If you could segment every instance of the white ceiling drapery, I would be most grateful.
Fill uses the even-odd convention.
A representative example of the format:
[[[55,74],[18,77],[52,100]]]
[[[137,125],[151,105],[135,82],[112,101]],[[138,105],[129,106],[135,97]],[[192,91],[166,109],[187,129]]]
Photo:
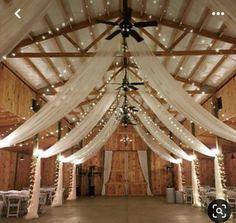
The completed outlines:
[[[4,139],[0,141],[0,148],[9,146],[26,140],[55,123],[62,118],[79,104],[92,90],[97,84],[98,80],[102,80],[102,78],[105,74],[107,69],[114,59],[114,55],[118,47],[119,39],[118,37],[113,40],[107,42],[99,47],[95,56],[89,60],[84,63],[64,86],[64,90],[56,95],[54,99],[43,106],[39,111],[23,124]]]
[[[42,157],[46,158],[60,153],[70,148],[80,142],[92,129],[102,118],[103,116],[109,108],[114,100],[115,100],[116,93],[114,92],[107,92],[102,98],[87,116],[83,119],[81,123],[75,127],[72,131],[70,131],[66,137],[67,138],[62,139],[46,150],[43,153]]]
[[[137,132],[142,139],[148,146],[152,151],[158,155],[163,159],[170,162],[177,164],[178,162],[179,161],[170,155],[170,154],[160,147],[160,146],[157,142],[153,140],[151,136],[146,133],[145,132],[140,126],[137,125],[134,127]]]
[[[140,92],[141,97],[142,97],[145,102],[151,109],[165,126],[184,143],[194,150],[205,155],[213,157],[215,156],[215,153],[207,147],[199,140],[195,137],[185,128],[179,123],[179,121],[174,118],[172,114],[170,114],[166,108],[157,100],[152,97],[148,94],[144,92]]]
[[[161,129],[153,123],[154,122],[142,112],[141,111],[137,113],[137,117],[139,118],[141,122],[145,127],[158,142],[163,145],[163,147],[169,151],[177,156],[186,160],[190,161],[192,160],[192,156],[189,155],[183,150],[173,141],[164,133],[163,133]]]
[[[187,93],[178,82],[172,76],[158,60],[156,57],[144,42],[138,43],[130,37],[127,41],[129,49],[134,58],[137,62],[140,67],[141,75],[145,76],[143,78],[148,80],[150,85],[165,98],[166,101],[187,118],[191,120],[197,124],[207,129],[216,135],[231,141],[236,142],[236,131],[225,124],[212,115],[193,99]]]
[[[53,1],[54,0],[29,0],[31,1],[25,0],[14,0],[14,3],[9,4],[4,8],[0,12],[0,61],[3,56],[7,56],[13,49],[31,30],[33,26],[38,20],[44,16],[47,10]],[[18,15],[22,18],[18,18],[14,13],[19,10]]]
[[[79,164],[85,162],[96,154],[105,144],[109,139],[116,129],[119,123],[116,119],[115,114],[113,114],[109,120],[105,125],[101,131],[86,145],[81,149],[73,154],[69,156],[64,159],[64,162],[73,162],[77,164]]]

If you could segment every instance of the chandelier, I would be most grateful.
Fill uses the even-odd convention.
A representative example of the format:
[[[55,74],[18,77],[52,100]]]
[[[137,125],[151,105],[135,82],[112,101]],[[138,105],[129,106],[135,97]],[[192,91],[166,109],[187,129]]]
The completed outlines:
[[[126,134],[124,137],[120,139],[120,142],[124,144],[126,146],[130,143],[132,142],[132,138],[131,140]]]

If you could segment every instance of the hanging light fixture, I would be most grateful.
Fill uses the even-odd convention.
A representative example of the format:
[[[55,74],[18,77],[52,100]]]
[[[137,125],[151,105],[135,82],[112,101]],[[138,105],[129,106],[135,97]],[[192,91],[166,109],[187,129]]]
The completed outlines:
[[[121,142],[126,146],[130,143],[132,142],[132,138],[131,140],[126,134],[121,140],[120,138],[120,142]]]

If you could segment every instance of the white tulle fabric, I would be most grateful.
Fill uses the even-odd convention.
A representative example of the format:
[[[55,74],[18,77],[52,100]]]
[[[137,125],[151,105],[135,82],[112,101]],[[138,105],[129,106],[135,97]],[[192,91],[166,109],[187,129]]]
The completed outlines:
[[[160,146],[155,139],[153,141],[153,138],[149,135],[138,125],[137,125],[134,127],[137,132],[142,139],[148,146],[152,151],[158,155],[163,159],[170,162],[177,164],[178,162],[178,160],[174,158],[167,152],[162,148]]]
[[[106,184],[108,183],[110,176],[111,169],[112,165],[112,161],[113,153],[112,151],[105,151],[104,169],[103,176],[103,183],[101,195],[102,193],[103,197],[106,193]]]
[[[92,129],[100,120],[111,105],[112,103],[115,99],[116,93],[114,92],[107,92],[102,98],[89,114],[85,117],[85,119],[71,131],[69,133],[65,138],[63,138],[55,144],[48,149],[44,151],[42,157],[46,158],[62,152],[70,148],[80,142]]]
[[[71,190],[67,199],[68,200],[76,200],[77,196],[76,198],[76,164],[73,164],[72,175],[72,185]]]
[[[155,98],[144,92],[140,92],[141,97],[143,98],[145,102],[151,109],[165,126],[175,135],[183,142],[187,145],[192,149],[198,152],[208,156],[214,157],[215,153],[207,147],[199,140],[195,137],[185,128],[179,123],[179,121],[174,118],[172,114],[170,114],[166,108],[157,100]]]
[[[193,161],[191,162],[192,176],[192,183],[193,199],[193,205],[197,207],[200,207],[201,205],[200,199],[200,195],[198,189],[198,184],[197,180],[196,169],[195,162]]]
[[[57,186],[54,198],[51,206],[54,207],[62,206],[63,200],[63,162],[60,161],[59,165],[58,178]]]
[[[181,113],[187,118],[191,120],[197,124],[207,129],[216,135],[231,141],[236,142],[236,131],[225,124],[213,116],[192,98],[191,98],[178,82],[172,76],[159,61],[156,57],[144,42],[138,43],[132,38],[127,39],[129,49],[140,67],[140,72],[144,79],[148,80],[150,85],[160,93],[160,95],[164,97],[168,103]]]
[[[7,6],[0,10],[0,61],[3,56],[7,56],[10,52],[31,30],[34,24],[41,18],[45,15],[47,10],[53,1],[54,0],[29,0],[31,1],[25,0],[14,0],[14,3],[8,4]],[[19,8],[20,10],[19,14],[21,18],[17,18],[14,14]]]
[[[151,192],[149,179],[148,170],[147,155],[147,151],[138,150],[138,156],[141,169],[145,180],[147,185],[146,187],[147,193],[148,196],[152,196],[152,192]]]
[[[183,185],[182,172],[182,168],[181,163],[178,163],[177,167],[178,169],[178,191],[183,191]]]
[[[69,156],[64,159],[64,162],[73,162],[77,164],[80,164],[87,161],[88,160],[92,157],[103,147],[110,137],[114,132],[117,127],[119,123],[116,119],[114,113],[109,120],[105,125],[101,131],[85,146],[81,149],[73,154]]]
[[[189,155],[176,144],[163,132],[162,131],[158,126],[154,124],[152,120],[146,118],[145,114],[141,112],[138,112],[137,115],[141,122],[145,127],[158,142],[166,149],[177,156],[186,160],[190,161],[192,160],[192,156]]]
[[[215,157],[214,162],[214,167],[215,183],[216,195],[216,199],[225,199],[224,190],[223,192],[223,187],[221,179],[220,168],[219,164],[218,159],[219,158]]]
[[[48,102],[47,104],[28,120],[4,139],[0,141],[0,148],[12,145],[18,143],[27,139],[33,136],[37,133],[45,129],[55,123],[62,118],[68,113],[74,109],[92,90],[97,84],[98,80],[102,80],[102,78],[105,74],[108,67],[111,63],[114,58],[114,54],[119,46],[119,38],[115,38],[115,39],[111,41],[107,41],[99,47],[95,56],[83,64],[66,84],[64,87],[64,90],[56,95],[53,101]]]
[[[27,214],[23,217],[28,220],[34,219],[40,217],[38,216],[39,200],[40,194],[41,176],[41,159],[39,156],[37,159],[35,170],[35,177],[34,175],[35,180],[33,186],[33,191],[31,201],[29,206],[27,210]]]

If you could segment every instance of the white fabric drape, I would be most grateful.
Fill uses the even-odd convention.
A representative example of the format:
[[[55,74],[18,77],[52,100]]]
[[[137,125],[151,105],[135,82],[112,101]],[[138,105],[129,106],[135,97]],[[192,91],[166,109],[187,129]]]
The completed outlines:
[[[0,61],[3,56],[7,56],[10,52],[31,30],[33,26],[38,20],[44,16],[47,10],[53,1],[54,0],[29,0],[31,1],[25,0],[14,0],[14,3],[9,4],[4,8],[0,12]],[[14,14],[19,8],[20,10],[19,14],[21,17],[19,20]]]
[[[196,168],[194,160],[191,162],[192,174],[192,183],[193,199],[193,205],[197,207],[200,207],[201,206],[200,197],[198,189],[198,185],[196,172]]]
[[[204,145],[202,142],[195,137],[185,128],[179,123],[179,121],[174,118],[173,115],[168,112],[168,111],[159,101],[152,97],[148,94],[144,92],[140,92],[141,97],[143,98],[145,102],[151,109],[165,126],[184,143],[194,150],[205,155],[214,157],[215,153]]]
[[[236,14],[235,16],[236,9],[236,1],[234,0],[202,0],[203,3],[209,7],[212,11],[217,12],[224,12],[224,16],[220,16],[220,20],[221,18],[227,26],[229,30],[234,30],[236,27]]]
[[[41,158],[39,157],[37,157],[36,165],[35,170],[35,174],[34,178],[35,178],[33,186],[33,192],[30,204],[27,210],[27,214],[23,217],[28,220],[29,220],[33,219],[38,218],[38,213],[39,201],[40,193],[41,175]]]
[[[86,61],[77,71],[64,86],[64,90],[56,95],[54,99],[43,106],[39,111],[23,124],[4,139],[0,141],[0,148],[12,145],[18,143],[27,139],[33,136],[37,133],[45,129],[53,124],[59,120],[63,117],[78,105],[92,90],[96,85],[98,81],[102,79],[105,74],[108,67],[111,63],[114,58],[114,54],[118,46],[119,38],[115,38],[115,40],[105,42],[105,44],[102,44],[97,51],[96,55],[92,58]]]
[[[214,159],[214,169],[215,183],[216,195],[216,199],[225,199],[225,195],[224,195],[222,183],[221,179],[220,168],[219,164],[218,159],[216,156]]]
[[[113,151],[112,153],[112,151],[105,151],[105,157],[104,166],[104,170],[103,175],[104,173],[103,179],[104,177],[103,181],[102,192],[101,194],[104,196],[106,193],[106,185],[109,180],[112,164]]]
[[[135,128],[135,129],[144,142],[145,142],[152,151],[158,155],[163,159],[170,162],[177,164],[178,162],[178,160],[174,158],[167,152],[163,149],[162,149],[155,139],[153,141],[153,138],[144,131],[140,126],[137,125],[133,127]]]
[[[52,203],[52,207],[55,207],[62,206],[63,200],[63,162],[59,161],[59,165],[58,178],[57,186],[54,198]]]
[[[158,93],[159,91],[159,96],[163,96],[166,101],[187,118],[191,120],[197,124],[209,130],[214,134],[231,141],[236,142],[236,131],[225,124],[221,121],[216,118],[212,115],[199,104],[193,100],[176,80],[172,76],[159,61],[156,57],[144,42],[138,43],[132,38],[127,39],[129,49],[140,67],[140,71],[142,76],[149,81],[149,83]]]
[[[147,184],[147,194],[148,196],[152,196],[152,193],[150,187],[149,177],[148,170],[147,155],[147,151],[144,151],[138,150],[138,155],[139,161],[142,171],[144,178]]]
[[[75,145],[83,139],[92,129],[100,120],[111,105],[112,103],[115,99],[115,92],[108,92],[110,93],[106,93],[98,103],[88,115],[82,121],[82,122],[70,131],[66,138],[62,139],[45,151],[44,152],[42,156],[45,158],[45,157],[49,157],[59,153],[68,149]]]
[[[91,140],[88,144],[78,151],[73,154],[69,156],[64,159],[64,162],[73,162],[77,164],[81,164],[81,163],[85,162],[92,157],[103,147],[110,137],[114,132],[118,125],[119,124],[115,117],[115,114],[113,114],[111,118],[109,120],[105,125],[101,131],[97,134],[95,138]]]
[[[182,168],[181,163],[178,163],[177,167],[178,169],[178,191],[183,191],[183,187],[182,172]]]
[[[76,198],[76,164],[73,164],[72,175],[72,181],[71,190],[67,199],[68,200],[76,200],[77,196]]]
[[[137,114],[137,115],[141,122],[145,127],[157,141],[161,143],[165,149],[166,149],[172,153],[179,157],[187,160],[190,161],[192,160],[192,156],[189,155],[176,144],[163,132],[162,131],[159,127],[155,125],[151,119],[147,119],[145,115],[139,111]]]

